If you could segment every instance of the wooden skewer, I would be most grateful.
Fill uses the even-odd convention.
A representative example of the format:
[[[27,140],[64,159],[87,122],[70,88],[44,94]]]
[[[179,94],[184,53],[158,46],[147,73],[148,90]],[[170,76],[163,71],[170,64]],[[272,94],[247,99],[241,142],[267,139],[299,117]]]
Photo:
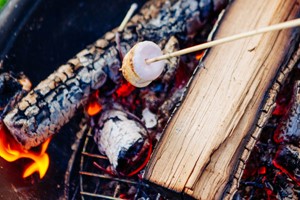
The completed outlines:
[[[202,44],[191,47],[174,52],[170,53],[157,57],[145,60],[146,63],[148,64],[159,61],[167,59],[174,57],[183,55],[197,51],[205,49],[221,44],[229,42],[248,37],[268,32],[279,30],[300,26],[300,18],[298,19],[292,20],[285,22],[261,28],[247,32],[234,35],[216,40]]]
[[[123,20],[118,28],[116,33],[115,34],[115,39],[118,51],[119,51],[120,59],[123,60],[123,55],[121,50],[120,39],[120,34],[124,29],[126,25],[131,18],[136,9],[137,9],[138,5],[137,3],[132,3],[134,4],[131,4],[130,8],[126,14]],[[121,67],[119,70],[121,71]]]
[[[137,8],[138,7],[137,3],[133,3],[127,13],[122,22],[118,28],[118,32],[122,32],[124,29],[127,23],[130,19],[133,14]]]

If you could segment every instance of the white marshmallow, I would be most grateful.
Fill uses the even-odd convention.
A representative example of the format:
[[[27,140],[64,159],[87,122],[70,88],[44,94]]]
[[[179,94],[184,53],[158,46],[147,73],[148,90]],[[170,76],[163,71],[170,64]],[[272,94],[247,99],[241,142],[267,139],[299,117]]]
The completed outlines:
[[[154,80],[159,77],[162,72],[164,68],[165,63],[164,61],[160,61],[148,64],[146,63],[146,59],[157,57],[162,55],[162,52],[158,45],[150,41],[145,41],[136,44],[125,56],[123,62],[122,68],[122,72],[126,80],[133,85],[137,87],[144,87],[150,84]]]

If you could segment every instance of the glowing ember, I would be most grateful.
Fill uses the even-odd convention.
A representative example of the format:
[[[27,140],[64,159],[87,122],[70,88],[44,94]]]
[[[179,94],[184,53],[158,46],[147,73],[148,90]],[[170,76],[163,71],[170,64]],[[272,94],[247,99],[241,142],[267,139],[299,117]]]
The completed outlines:
[[[203,57],[205,51],[202,51],[196,54],[196,59],[199,60]]]
[[[126,82],[122,84],[116,91],[116,93],[118,97],[125,97],[129,95],[135,88],[135,87],[128,82]]]
[[[266,174],[267,169],[265,168],[267,167],[263,166],[259,168],[258,173],[261,174]]]
[[[299,159],[299,155],[298,148],[292,145],[281,145],[276,154],[272,162],[275,167],[279,169],[290,178],[297,184],[300,185],[300,179],[298,173]]]
[[[90,100],[87,107],[87,112],[89,116],[93,116],[97,114],[102,110],[102,106],[100,105],[98,101],[99,92],[98,90],[96,91],[91,95]]]
[[[153,149],[152,142],[150,142],[149,145],[147,154],[144,160],[142,158],[142,163],[135,169],[131,172],[128,174],[120,173],[120,175],[128,177],[131,177],[137,174],[146,166],[150,159],[152,152]],[[93,162],[93,165],[99,169],[107,174],[111,175],[112,176],[116,176],[116,175],[111,166],[106,167],[108,168],[103,167],[99,164],[97,162]],[[126,166],[131,168],[133,166]],[[134,166],[136,163],[133,164],[133,165]]]
[[[287,113],[287,109],[286,105],[284,105],[276,104],[276,106],[272,114],[272,115],[277,116],[281,116]]]
[[[291,75],[289,80],[280,91],[276,99],[276,106],[268,122],[263,129],[260,137],[255,146],[247,163],[241,182],[240,193],[243,199],[298,199],[299,194],[300,180],[299,172],[300,160],[299,131],[299,115],[297,110],[299,105],[298,94],[298,84],[300,72],[298,68],[295,68]]]
[[[89,116],[93,116],[99,113],[102,109],[101,105],[96,101],[92,101],[88,104],[87,111],[87,112]]]
[[[39,173],[39,177],[42,179],[47,171],[47,170],[49,166],[49,157],[46,151],[50,141],[50,139],[49,139],[42,144],[40,148],[39,152],[38,152],[31,150],[24,150],[20,144],[16,142],[14,138],[10,135],[8,131],[3,124],[0,124],[0,156],[4,159],[9,162],[12,162],[22,158],[27,158],[33,160],[33,163],[26,167],[22,177],[25,178],[31,175],[36,172]]]
[[[150,159],[152,151],[152,144],[150,141],[150,144],[147,156],[145,160],[139,167],[129,174],[126,176],[130,177],[138,173],[146,166]]]

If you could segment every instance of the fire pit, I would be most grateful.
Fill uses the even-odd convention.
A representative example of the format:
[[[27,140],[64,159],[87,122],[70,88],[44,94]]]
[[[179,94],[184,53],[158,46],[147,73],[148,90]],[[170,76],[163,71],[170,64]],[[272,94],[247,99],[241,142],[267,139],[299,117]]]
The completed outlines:
[[[3,66],[4,70],[11,70],[16,73],[22,71],[29,76],[33,85],[37,85],[40,81],[44,79],[61,64],[85,47],[93,42],[105,33],[120,24],[130,6],[135,1],[114,1],[114,7],[110,2],[102,1],[93,1],[88,3],[83,1],[64,2],[60,1],[12,1],[12,13],[16,8],[20,15],[14,14],[13,18],[16,17],[21,24],[5,24],[6,26],[11,25],[17,32],[17,37],[11,32],[3,37],[1,36],[1,60],[4,59]],[[41,180],[35,175],[26,179],[22,179],[23,168],[28,164],[28,160],[20,160],[14,163],[9,163],[1,159],[1,179],[2,197],[8,199],[38,199],[42,198],[57,199],[64,196],[64,176],[67,169],[69,159],[73,152],[71,147],[76,139],[76,134],[79,130],[78,125],[83,115],[79,114],[66,127],[61,130],[61,137],[54,137],[51,142],[47,151],[50,157],[50,165],[45,177]],[[5,52],[7,43],[11,40],[15,40],[9,52]],[[21,20],[32,11],[32,15],[28,16],[28,20],[22,25]],[[138,1],[140,6],[146,1]],[[40,4],[35,8],[37,2]],[[105,9],[105,13],[100,11]]]
[[[34,86],[52,72],[53,68],[63,63],[74,54],[115,26],[120,23],[131,2],[129,1],[115,2],[119,14],[110,16],[107,12],[103,15],[98,15],[100,8],[115,13],[115,9],[106,3],[94,2],[87,3],[79,1],[64,5],[60,2],[49,2],[39,1],[31,7],[31,1],[25,2],[23,7],[32,8],[32,12],[27,15],[29,21],[16,23],[13,19],[26,10],[16,9],[21,6],[20,1],[13,1],[9,3],[15,8],[10,12],[14,13],[7,26],[16,32],[18,38],[10,37],[12,46],[2,43],[4,49],[1,53],[4,71],[23,72],[28,75]],[[51,159],[49,170],[44,178],[40,180],[34,175],[24,180],[20,180],[21,166],[29,161],[23,159],[12,165],[20,172],[15,177],[9,176],[8,181],[12,186],[11,194],[25,199],[38,198],[45,196],[50,198],[69,197],[69,190],[75,197],[98,194],[85,188],[93,177],[100,178],[97,188],[106,187],[104,181],[108,179],[107,184],[111,185],[102,195],[124,197],[128,194],[123,194],[123,186],[129,190],[129,195],[134,195],[144,187],[148,188],[148,193],[151,189],[146,185],[140,185],[138,178],[134,176],[133,180],[124,177],[120,178],[110,177],[105,173],[95,172],[97,168],[89,169],[94,166],[89,158],[95,158],[107,161],[92,145],[86,145],[92,142],[90,134],[85,131],[84,126],[77,126],[84,116],[80,112],[60,131],[62,136],[53,138],[47,151]],[[184,56],[181,62],[176,80],[175,87],[182,88],[188,80],[197,64],[197,55]],[[205,11],[217,10],[208,26],[198,33],[196,40],[185,41],[185,46],[205,41],[221,8],[217,9],[208,4],[201,5]],[[156,106],[155,102],[160,100],[155,96],[164,90],[159,83],[148,95],[147,90],[137,92],[147,100],[147,106],[152,109]],[[118,98],[119,103],[126,105],[136,105],[131,100],[127,101],[125,97],[133,90],[125,82],[110,98]],[[161,110],[163,118],[159,122],[161,131],[171,109],[182,95],[182,91],[180,90],[164,105],[168,112]],[[203,24],[191,24],[190,34],[195,34],[192,29]],[[172,75],[172,70],[166,74],[165,85],[169,81],[168,77]],[[140,170],[147,164],[145,160],[142,165],[133,171]],[[3,162],[4,170],[9,170],[8,163]],[[150,149],[146,151],[149,159],[153,142]],[[174,46],[170,43],[167,50],[172,50]],[[158,197],[156,192],[147,195]],[[204,12],[201,17],[212,15]],[[120,185],[113,181],[125,183]],[[141,109],[144,111],[149,114],[149,110]],[[122,4],[128,6],[121,9]],[[181,39],[188,36],[182,34]],[[81,154],[78,161],[77,153]],[[112,24],[105,24],[108,20]],[[63,178],[66,170],[66,179]],[[131,111],[137,108],[131,107]],[[92,176],[87,180],[86,176]],[[111,86],[106,84],[107,88]]]
[[[1,110],[4,122],[18,143],[5,147],[12,140],[1,131],[2,144],[12,156],[19,144],[22,148],[18,152],[23,159],[11,164],[2,161],[4,173],[0,173],[7,182],[3,187],[10,192],[8,198],[40,199],[46,196],[52,199],[64,198],[69,199],[89,199],[95,197],[105,199],[125,199],[142,198],[159,199],[163,198],[156,190],[157,188],[143,181],[143,169],[149,160],[154,147],[159,140],[172,113],[184,96],[186,90],[185,85],[190,82],[196,70],[204,66],[198,63],[203,56],[202,52],[168,60],[162,75],[148,87],[141,89],[135,88],[119,75],[119,69],[124,55],[137,41],[154,40],[167,53],[199,43],[205,42],[212,31],[219,14],[226,5],[226,1],[197,2],[192,0],[178,4],[172,2],[162,3],[158,1],[150,5],[131,21],[126,29],[117,33],[108,31],[119,24],[129,7],[131,1],[115,1],[114,7],[106,2],[84,2],[79,0],[70,3],[38,1],[32,6],[31,1],[23,1],[22,7],[32,8],[25,21],[13,20],[25,11],[18,8],[20,2],[11,0],[11,4],[16,6],[10,12],[14,14],[7,26],[16,32],[17,37],[10,36],[9,43],[0,42],[3,50],[0,54],[2,70],[7,72],[12,89],[15,83],[21,92],[16,94],[11,105]],[[295,150],[289,145],[280,147],[281,151],[276,153],[274,167],[283,166],[282,153],[291,153]],[[19,83],[28,83],[27,78],[17,72],[24,72],[37,87],[21,100],[22,94],[27,92],[26,87],[20,88]],[[97,39],[103,37],[68,61],[66,60]],[[59,70],[40,83],[58,66],[67,62]],[[157,165],[154,158],[146,174],[148,179],[153,165]],[[193,195],[192,188],[187,188],[184,193]],[[48,172],[44,173],[50,156],[50,166]],[[264,166],[259,170],[259,174],[266,174]],[[291,159],[293,174],[298,172],[293,164]],[[46,119],[55,124],[44,125]],[[199,178],[199,173],[190,178],[193,179]],[[99,15],[99,9],[107,11]],[[51,138],[50,149],[46,150]],[[26,157],[35,160],[33,164]],[[39,172],[40,181],[35,172]],[[107,61],[107,66],[100,66]],[[8,132],[3,125],[2,130]],[[19,102],[16,108],[14,102]],[[49,110],[43,109],[49,105]],[[20,178],[23,172],[24,180]],[[254,52],[255,48],[247,51]],[[15,160],[10,157],[6,160]],[[193,172],[200,169],[194,168]],[[192,182],[187,180],[187,185]],[[140,6],[145,2],[139,2]]]

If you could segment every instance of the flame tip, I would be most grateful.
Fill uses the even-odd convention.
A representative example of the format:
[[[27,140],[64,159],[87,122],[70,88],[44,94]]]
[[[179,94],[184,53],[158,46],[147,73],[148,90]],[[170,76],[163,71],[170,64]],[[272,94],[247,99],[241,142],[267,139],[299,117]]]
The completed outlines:
[[[45,175],[48,169],[50,161],[49,155],[46,152],[47,149],[51,140],[51,138],[48,139],[43,143],[41,145],[40,151],[38,152],[31,150],[25,150],[13,137],[4,126],[0,124],[0,156],[4,159],[9,162],[12,162],[22,158],[27,158],[33,160],[33,162],[28,166],[26,168],[23,173],[22,178],[26,178],[36,172],[39,173],[39,176],[41,180]]]

